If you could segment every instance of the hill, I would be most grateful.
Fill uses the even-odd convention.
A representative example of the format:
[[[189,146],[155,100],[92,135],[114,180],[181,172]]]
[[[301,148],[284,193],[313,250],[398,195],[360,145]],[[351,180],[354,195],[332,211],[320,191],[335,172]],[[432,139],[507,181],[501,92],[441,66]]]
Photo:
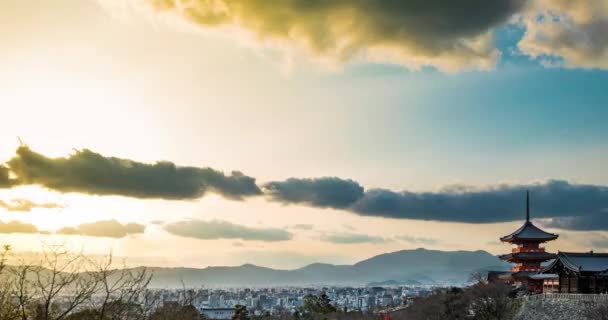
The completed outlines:
[[[182,280],[189,287],[205,286],[209,287],[262,286],[297,285],[364,285],[370,283],[438,283],[464,283],[471,272],[485,269],[506,270],[507,265],[499,261],[496,257],[485,251],[444,251],[420,249],[414,250],[405,250],[378,255],[351,265],[337,265],[316,263],[295,270],[280,270],[247,264],[233,267],[181,268],[148,268],[155,275],[150,286],[159,288],[170,287],[181,287]]]

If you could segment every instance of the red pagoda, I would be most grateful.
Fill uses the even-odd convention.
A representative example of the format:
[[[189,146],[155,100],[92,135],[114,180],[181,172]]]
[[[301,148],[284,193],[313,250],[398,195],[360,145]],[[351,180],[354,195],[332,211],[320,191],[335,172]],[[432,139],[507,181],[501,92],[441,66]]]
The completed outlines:
[[[538,274],[542,269],[541,263],[553,259],[557,256],[544,250],[546,249],[539,244],[557,239],[558,235],[546,232],[535,226],[530,220],[530,206],[529,193],[527,190],[526,195],[526,220],[523,226],[518,229],[514,232],[501,238],[499,240],[515,245],[511,253],[499,256],[500,259],[516,264],[512,267],[509,281],[514,284],[525,285],[530,292],[542,292],[542,280],[534,279],[533,275]]]

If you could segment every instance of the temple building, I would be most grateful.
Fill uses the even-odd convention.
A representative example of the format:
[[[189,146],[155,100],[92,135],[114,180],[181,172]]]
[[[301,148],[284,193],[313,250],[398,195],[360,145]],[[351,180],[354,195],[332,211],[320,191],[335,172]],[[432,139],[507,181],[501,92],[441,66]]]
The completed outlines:
[[[500,259],[516,264],[511,268],[511,272],[508,276],[508,280],[511,284],[526,286],[530,292],[535,293],[542,292],[545,279],[538,274],[545,269],[543,269],[542,263],[556,258],[556,255],[545,251],[545,248],[540,246],[543,243],[557,239],[558,235],[546,232],[535,226],[530,220],[530,204],[529,192],[526,193],[526,220],[524,225],[509,235],[500,238],[501,242],[506,242],[515,245],[511,253],[499,256]]]
[[[608,253],[597,253],[591,252],[580,253],[558,252],[556,259],[539,273],[531,277],[543,281],[543,293],[578,293],[595,294],[608,292]]]
[[[498,256],[501,259],[514,264],[510,272],[489,271],[488,276],[488,281],[505,281],[514,285],[525,286],[530,293],[566,293],[603,294],[608,293],[608,253],[580,252],[560,252],[553,254],[545,251],[541,244],[557,239],[559,235],[546,232],[534,225],[530,220],[530,201],[529,192],[526,192],[526,219],[524,225],[511,234],[500,238],[501,241],[514,245],[511,253]],[[542,264],[550,260],[549,264]]]

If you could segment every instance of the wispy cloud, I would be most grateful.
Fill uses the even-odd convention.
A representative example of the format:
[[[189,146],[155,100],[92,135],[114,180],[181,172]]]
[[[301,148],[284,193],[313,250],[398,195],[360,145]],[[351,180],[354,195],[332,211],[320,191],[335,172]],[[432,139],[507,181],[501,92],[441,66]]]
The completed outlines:
[[[273,228],[259,228],[251,227],[235,224],[228,222],[215,220],[211,221],[197,220],[188,220],[170,223],[163,227],[166,231],[174,235],[185,237],[208,240],[221,239],[230,239],[253,240],[272,242],[279,241],[284,241],[292,239],[293,235],[289,232],[281,229]]]
[[[339,244],[349,244],[372,243],[385,243],[387,240],[381,237],[376,236],[372,236],[365,234],[343,233],[333,233],[329,234],[325,234],[321,236],[321,241]]]
[[[0,206],[8,211],[28,212],[35,208],[54,209],[60,209],[66,207],[60,204],[54,203],[38,203],[25,199],[13,199],[7,202],[0,200]]]
[[[122,238],[129,235],[140,234],[145,231],[145,226],[137,223],[132,223],[122,224],[115,220],[105,220],[90,223],[86,223],[73,227],[65,227],[57,231],[56,234],[73,235],[79,235],[97,237],[101,237]]]
[[[314,229],[314,225],[310,224],[297,224],[289,226],[289,228],[297,230],[312,230]]]
[[[406,235],[395,236],[396,239],[412,244],[430,245],[434,245],[440,242],[436,239],[424,237],[417,237]]]
[[[35,225],[14,220],[9,222],[0,222],[0,233],[8,234],[15,233],[22,233],[31,234],[40,233],[38,229]]]

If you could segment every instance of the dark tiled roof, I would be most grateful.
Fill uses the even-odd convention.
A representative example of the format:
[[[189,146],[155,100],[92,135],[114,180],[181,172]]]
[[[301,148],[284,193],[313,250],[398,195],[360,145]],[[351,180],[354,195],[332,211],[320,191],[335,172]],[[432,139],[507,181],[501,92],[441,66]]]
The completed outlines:
[[[516,253],[512,253],[498,256],[500,259],[505,260],[517,259],[526,260],[548,260],[553,259],[557,256],[556,255],[551,253],[545,252],[520,252]]]
[[[527,240],[548,241],[556,239],[558,235],[546,232],[537,227],[530,221],[526,221],[523,226],[518,229],[514,232],[504,237],[500,238],[501,241],[510,242],[518,240]]]
[[[559,260],[565,267],[571,270],[581,272],[608,272],[608,253],[595,253],[591,252],[585,253],[559,252],[557,256],[556,262]],[[547,268],[548,270],[553,264]]]

